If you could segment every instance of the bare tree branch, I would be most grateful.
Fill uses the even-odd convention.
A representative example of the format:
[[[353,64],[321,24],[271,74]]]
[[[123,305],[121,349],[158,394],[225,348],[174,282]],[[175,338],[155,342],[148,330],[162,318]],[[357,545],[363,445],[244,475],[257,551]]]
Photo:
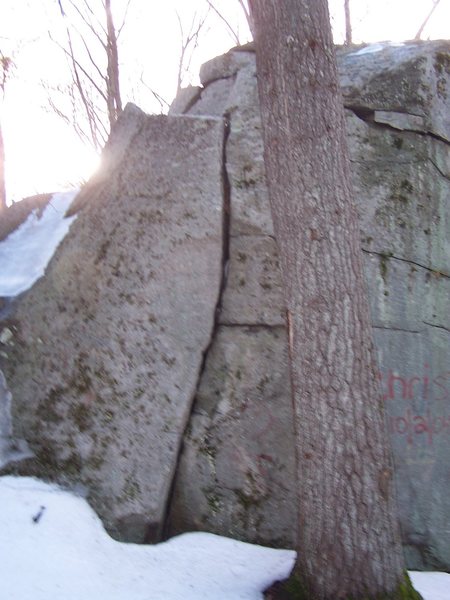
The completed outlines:
[[[123,28],[125,24],[128,12],[131,2],[131,0],[128,0],[124,13],[123,17],[122,22],[119,28],[117,28],[116,38],[118,39]]]
[[[91,63],[97,72],[101,80],[105,81],[106,83],[106,78],[103,72],[97,64],[93,58],[89,48],[84,38],[82,36],[81,39]]]
[[[120,92],[119,75],[117,40],[113,20],[111,8],[111,0],[105,0],[105,5],[107,28],[107,96],[108,114],[111,128],[122,111],[122,104]]]
[[[237,45],[240,45],[240,40],[238,35],[229,22],[210,0],[206,0],[209,6],[219,17],[225,24],[229,32]]]
[[[89,0],[58,0],[59,9],[65,24],[67,43],[63,45],[49,36],[63,52],[67,59],[72,76],[72,86],[69,96],[72,102],[72,125],[79,136],[83,139],[89,138],[96,150],[107,138],[110,130],[122,110],[122,104],[120,92],[117,36],[114,24],[110,0],[102,0],[105,22],[101,23]],[[97,40],[106,55],[106,69],[100,64],[91,42]],[[69,14],[77,17],[81,30],[76,29],[76,38],[67,19]],[[66,112],[57,107],[55,102],[48,103],[59,117],[69,119]],[[128,0],[121,27],[123,27],[131,0]],[[80,50],[87,53],[84,61],[79,58]],[[104,106],[98,105],[99,101],[104,102]],[[78,102],[83,111],[78,111]],[[85,37],[86,30],[90,37]],[[109,127],[105,118],[106,113]],[[84,116],[80,120],[81,112]]]
[[[416,34],[414,39],[416,40],[420,40],[424,29],[429,21],[440,1],[441,0],[433,0],[433,5],[427,16],[420,27]]]
[[[198,41],[199,35],[204,25],[208,15],[208,13],[202,18],[199,19],[196,27],[197,13],[194,14],[189,32],[185,37],[182,22],[177,11],[176,14],[179,24],[181,40],[181,45],[180,56],[178,64],[177,81],[177,92],[181,89],[183,74],[189,71],[190,65],[192,60],[193,54],[198,46]],[[190,50],[190,54],[188,55],[189,50]],[[187,54],[188,56],[186,61]]]
[[[101,89],[95,81],[89,74],[86,70],[79,62],[74,55],[71,39],[69,41],[69,50],[52,37],[51,33],[48,32],[50,38],[64,53],[73,63],[74,67],[74,73],[76,74],[78,68],[82,72],[84,76],[88,79],[91,84],[102,97],[106,101],[106,96],[105,92]],[[69,34],[69,38],[71,38],[70,33]],[[105,79],[103,75],[101,76]]]
[[[6,209],[6,195],[5,172],[5,157],[4,142],[2,133],[1,122],[0,125],[0,213]]]
[[[81,10],[77,7],[73,0],[68,0],[71,5],[78,14],[85,24],[89,29],[95,36],[104,49],[107,50],[104,42],[100,35],[97,32],[97,30],[93,23],[88,20],[83,14]],[[96,19],[98,25],[104,33],[106,35],[107,35],[101,23]]]
[[[249,8],[245,0],[238,0],[239,3],[245,15],[250,32],[254,35],[254,25],[251,13],[250,12]]]
[[[92,142],[95,148],[98,142],[96,132],[96,127],[93,119],[92,118],[92,109],[91,107],[80,78],[79,70],[84,74],[101,96],[105,97],[104,93],[90,76],[75,58],[70,30],[68,26],[66,26],[66,30],[69,50],[63,47],[57,42],[57,44],[64,52],[70,61],[75,85],[81,100],[89,127]],[[58,2],[63,19],[65,19],[65,14],[61,0],[58,0]],[[52,36],[49,33],[51,40]]]
[[[102,22],[98,18],[87,0],[83,0],[86,7],[88,11],[92,16],[95,20],[98,26],[102,32],[103,32],[105,36],[107,33]],[[73,5],[74,1],[75,0],[69,0]],[[104,2],[103,4],[102,2],[103,6],[104,8]],[[92,24],[91,27],[92,29]]]
[[[164,110],[165,107],[166,111],[170,106],[170,103],[165,100],[161,95],[156,92],[144,81],[143,77],[143,73],[141,73],[140,80],[141,84],[149,91],[158,102],[160,106],[160,112],[162,115],[165,111]]]
[[[352,43],[352,30],[350,10],[350,0],[344,0],[345,23],[345,44],[347,45],[351,45]]]

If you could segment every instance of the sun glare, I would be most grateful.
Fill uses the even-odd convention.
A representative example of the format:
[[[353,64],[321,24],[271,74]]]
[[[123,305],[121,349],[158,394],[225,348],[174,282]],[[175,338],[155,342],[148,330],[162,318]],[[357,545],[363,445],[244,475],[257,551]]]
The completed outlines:
[[[8,204],[34,194],[61,191],[77,187],[91,175],[98,166],[99,157],[91,148],[85,145],[67,128],[61,126],[57,119],[45,114],[41,115],[30,110],[26,116],[22,110],[9,109],[10,118],[5,122],[6,156],[7,190]]]

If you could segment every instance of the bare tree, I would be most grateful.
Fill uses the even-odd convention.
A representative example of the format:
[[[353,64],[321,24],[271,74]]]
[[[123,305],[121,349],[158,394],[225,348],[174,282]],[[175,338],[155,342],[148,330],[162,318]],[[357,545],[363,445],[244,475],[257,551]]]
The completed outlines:
[[[237,45],[241,45],[241,39],[239,33],[239,29],[232,24],[217,7],[213,1],[206,0],[208,5],[217,16],[222,20],[226,27],[231,37]],[[238,2],[245,15],[250,31],[253,36],[253,22],[251,13],[249,9],[247,0],[238,0]]]
[[[189,30],[186,34],[185,32],[182,21],[178,13],[176,13],[179,25],[181,45],[177,73],[177,93],[179,92],[182,86],[183,79],[189,71],[193,55],[198,46],[200,34],[205,24],[209,11],[203,16],[199,16],[196,12],[192,19]]]
[[[0,214],[6,207],[6,195],[5,172],[5,157],[4,142],[2,132],[1,121],[0,124]]]
[[[345,23],[345,44],[347,45],[351,45],[352,43],[352,27],[351,23],[350,4],[350,0],[344,0]]]
[[[5,171],[5,150],[1,122],[0,123],[0,213],[6,208],[6,194]],[[0,50],[0,93],[1,95],[0,102],[3,102],[5,92],[6,82],[12,67],[12,58],[5,56]]]
[[[433,0],[433,5],[430,10],[425,19],[421,25],[415,36],[414,40],[420,40],[424,29],[432,16],[440,1],[441,0]]]
[[[248,1],[244,0],[238,0],[239,3],[245,15],[250,32],[254,35],[254,27],[252,15],[248,5]]]
[[[388,600],[421,598],[413,589],[405,573],[395,506],[392,463],[374,352],[368,303],[365,291],[357,214],[353,204],[350,177],[350,166],[327,0],[251,0],[250,5],[255,24],[258,81],[264,139],[266,173],[275,231],[280,253],[288,316],[289,344],[296,432],[298,514],[298,556],[295,572],[297,595],[281,597],[321,600]]]
[[[60,100],[55,99],[55,93],[49,93],[49,103],[52,109],[64,120],[73,127],[82,140],[91,144],[96,150],[100,150],[108,138],[110,130],[122,110],[119,75],[118,38],[123,27],[130,2],[128,1],[121,26],[115,29],[110,0],[102,0],[102,14],[97,14],[89,1],[78,2],[74,0],[58,0],[59,10],[65,24],[66,39],[64,43],[51,36],[66,57],[71,76],[69,85],[59,86],[51,92],[60,92]]]
[[[119,75],[119,67],[116,30],[115,31],[111,9],[111,0],[105,0],[105,6],[107,29],[106,45],[107,65],[107,71],[106,84],[107,92],[108,116],[111,128],[122,111],[122,104],[120,92]]]

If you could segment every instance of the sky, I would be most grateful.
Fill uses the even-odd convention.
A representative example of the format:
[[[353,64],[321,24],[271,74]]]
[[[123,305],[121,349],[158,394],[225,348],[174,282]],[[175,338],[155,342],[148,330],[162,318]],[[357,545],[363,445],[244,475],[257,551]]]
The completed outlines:
[[[61,41],[65,39],[65,31],[56,0],[0,0],[0,51],[13,57],[15,68],[7,83],[5,98],[0,104],[0,117],[5,141],[7,192],[9,202],[36,193],[60,191],[79,185],[94,169],[98,160],[96,153],[81,142],[71,128],[49,108],[49,96],[56,97],[63,107],[67,99],[48,90],[64,84],[67,78],[67,62],[62,52],[49,36]],[[150,91],[154,90],[170,103],[176,92],[176,77],[180,48],[180,29],[177,12],[186,33],[195,15],[199,18],[206,13],[206,0],[130,0],[126,22],[119,38],[120,69],[123,101],[134,101],[146,112],[160,112],[160,106]],[[432,5],[433,0],[350,0],[355,42],[370,42],[384,40],[400,41],[413,38]],[[235,42],[221,19],[210,10],[199,45],[183,83],[198,83],[198,71],[201,64],[234,46]],[[450,0],[441,0],[423,35],[424,39],[450,38]],[[239,33],[242,43],[251,38],[238,0],[214,0],[216,6]],[[336,42],[343,42],[343,0],[329,0]],[[116,25],[121,25],[128,0],[112,0]],[[100,6],[100,0],[89,0],[93,8]]]
[[[245,543],[207,533],[187,533],[156,545],[140,545],[120,543],[109,537],[97,516],[84,499],[54,486],[32,478],[0,477],[0,576],[2,597],[12,600],[97,600],[238,600],[263,600],[263,591],[275,581],[287,578],[295,562],[296,554],[293,550],[278,550]],[[425,600],[447,600],[450,586],[450,574],[410,572],[412,583]]]

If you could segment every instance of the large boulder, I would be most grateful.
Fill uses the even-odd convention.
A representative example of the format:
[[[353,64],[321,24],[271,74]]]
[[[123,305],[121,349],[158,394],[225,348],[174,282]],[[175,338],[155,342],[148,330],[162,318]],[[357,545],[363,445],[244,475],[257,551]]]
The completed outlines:
[[[449,322],[450,188],[450,121],[450,45],[446,42],[397,44],[379,44],[357,49],[341,49],[338,54],[354,180],[355,196],[361,219],[361,235],[383,391],[394,450],[401,523],[408,564],[412,568],[450,568],[450,538],[446,524],[450,515],[450,481],[448,476],[450,376]],[[293,440],[289,382],[282,340],[285,336],[282,292],[265,181],[254,55],[249,48],[216,58],[201,69],[202,82],[205,88],[195,102],[185,106],[187,113],[198,114],[207,109],[214,115],[226,114],[230,129],[225,150],[231,207],[228,277],[219,318],[221,327],[208,357],[180,462],[171,509],[171,525],[174,532],[201,527],[268,544],[294,544],[296,508],[291,490],[295,483]],[[250,420],[248,405],[254,410]]]
[[[4,325],[13,334],[5,346],[4,370],[13,394],[14,429],[17,435],[27,440],[36,458],[23,464],[20,470],[71,485],[82,486],[112,535],[131,541],[149,540],[160,537],[181,440],[189,417],[205,352],[211,340],[222,277],[223,203],[221,177],[223,126],[221,119],[150,117],[129,105],[119,123],[104,157],[104,167],[78,197],[72,210],[83,207],[45,274],[19,304],[15,314]]]
[[[79,214],[42,280],[16,304],[15,313],[0,325],[0,355],[13,398],[11,406],[14,435],[26,439],[37,458],[14,463],[16,471],[82,485],[110,531],[122,539],[141,541],[193,529],[206,530],[268,545],[295,545],[296,518],[294,440],[283,294],[266,185],[254,55],[250,45],[208,62],[201,70],[202,88],[185,89],[174,102],[169,117],[148,117],[130,105],[114,130],[103,158],[103,167],[80,194],[70,210]],[[450,482],[447,458],[450,450],[449,253],[450,249],[449,42],[413,43],[400,45],[384,44],[338,50],[338,59],[346,114],[356,202],[361,216],[361,242],[380,366],[380,379],[394,451],[401,523],[408,567],[450,569]]]

